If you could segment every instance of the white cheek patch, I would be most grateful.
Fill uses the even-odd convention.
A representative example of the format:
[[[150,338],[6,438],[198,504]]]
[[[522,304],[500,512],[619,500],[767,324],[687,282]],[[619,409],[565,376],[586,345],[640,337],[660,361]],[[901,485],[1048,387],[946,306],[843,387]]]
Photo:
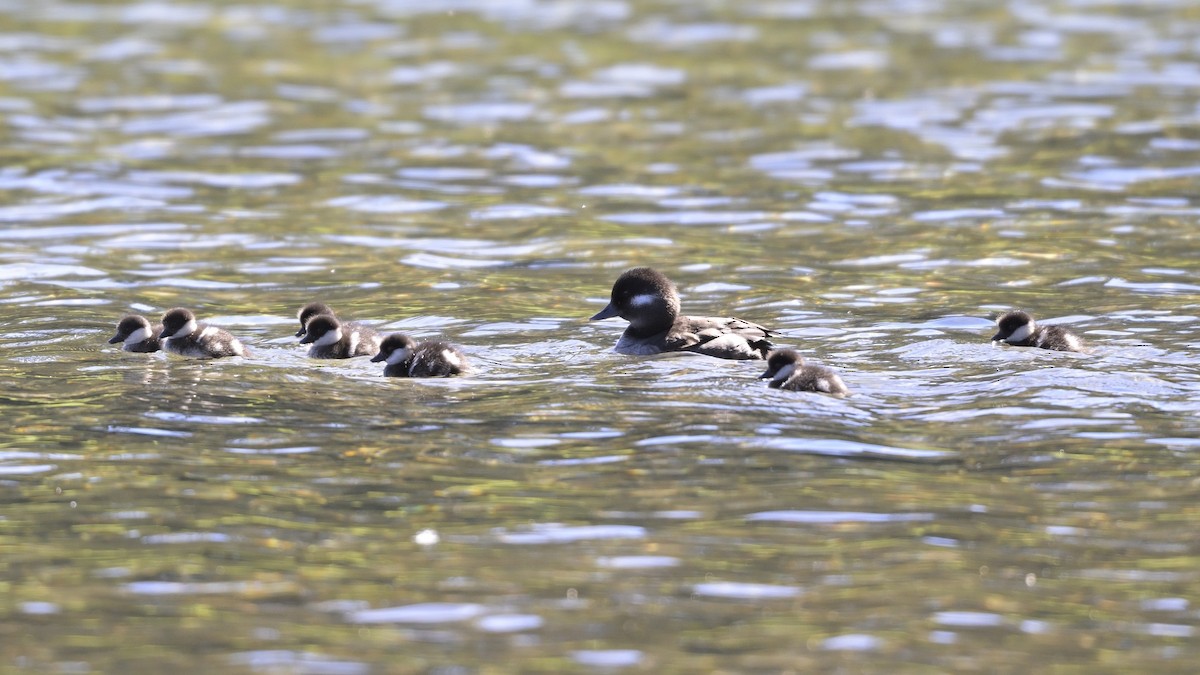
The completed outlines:
[[[332,331],[329,331],[313,342],[313,346],[322,347],[332,345],[341,340],[342,334],[340,328]]]
[[[461,367],[461,362],[457,355],[450,349],[442,350],[442,358],[448,363],[457,368]]]
[[[181,327],[181,328],[174,333],[166,337],[181,337],[195,332],[197,328],[197,324],[195,320],[190,320]]]
[[[790,377],[795,370],[795,364],[788,364],[777,371],[773,378],[774,381],[784,381]]]
[[[1033,333],[1033,327],[1031,323],[1026,323],[1016,329],[1009,337],[1005,338],[1005,341],[1010,343],[1021,342],[1027,339]]]
[[[390,365],[397,365],[407,360],[411,356],[412,350],[408,348],[402,348],[394,351],[387,357],[386,362]]]
[[[641,294],[631,297],[628,304],[635,307],[642,307],[652,305],[658,300],[658,296],[651,294]]]
[[[126,344],[134,344],[139,343],[145,340],[150,336],[148,330],[144,327],[142,327],[129,334],[123,341]]]

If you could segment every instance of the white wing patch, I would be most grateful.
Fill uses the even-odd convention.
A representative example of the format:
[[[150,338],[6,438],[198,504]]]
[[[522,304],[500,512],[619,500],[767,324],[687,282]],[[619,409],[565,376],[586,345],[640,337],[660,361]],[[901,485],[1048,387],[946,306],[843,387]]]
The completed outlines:
[[[460,368],[462,363],[453,350],[449,349],[442,350],[442,356],[445,361],[456,368]]]
[[[348,355],[354,355],[360,341],[360,332],[357,330],[353,330],[350,334],[349,338]]]
[[[198,339],[204,339],[213,336],[217,335],[219,333],[219,329],[209,326],[205,327],[198,337]]]

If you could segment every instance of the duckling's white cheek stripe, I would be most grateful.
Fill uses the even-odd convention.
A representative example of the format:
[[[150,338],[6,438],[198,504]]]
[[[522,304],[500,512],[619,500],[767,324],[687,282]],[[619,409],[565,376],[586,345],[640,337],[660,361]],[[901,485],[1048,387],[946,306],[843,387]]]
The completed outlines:
[[[647,306],[655,303],[657,299],[657,296],[650,294],[641,294],[631,297],[628,303],[632,306],[638,307]]]
[[[395,365],[403,362],[408,359],[412,350],[405,348],[394,350],[387,358],[386,362],[391,365]]]
[[[783,381],[789,378],[793,373],[795,369],[795,365],[789,364],[778,370],[773,379],[777,381]]]
[[[1011,342],[1020,342],[1026,340],[1032,332],[1032,328],[1030,324],[1025,324],[1013,331],[1013,333],[1004,341]]]
[[[147,331],[144,327],[138,329],[131,333],[125,338],[124,342],[130,344],[135,344],[146,340],[149,336]]]
[[[321,336],[319,339],[315,340],[313,344],[320,347],[328,346],[337,343],[341,338],[341,331],[339,330],[330,331]]]

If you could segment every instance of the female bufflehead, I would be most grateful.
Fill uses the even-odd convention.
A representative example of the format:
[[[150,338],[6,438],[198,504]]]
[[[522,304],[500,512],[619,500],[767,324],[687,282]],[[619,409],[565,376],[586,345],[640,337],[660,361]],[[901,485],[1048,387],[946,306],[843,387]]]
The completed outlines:
[[[456,346],[440,341],[428,341],[417,343],[408,335],[394,332],[383,339],[378,354],[371,359],[372,362],[387,361],[383,375],[393,377],[447,377],[465,372],[468,368],[465,356]]]
[[[834,371],[826,367],[806,364],[799,353],[791,349],[779,349],[771,352],[768,357],[767,369],[759,379],[771,378],[768,387],[778,389],[826,393],[841,396],[849,395],[849,391],[840,376]]]
[[[356,324],[342,324],[333,314],[318,314],[308,320],[303,337],[299,340],[300,344],[311,344],[308,353],[309,358],[330,359],[342,359],[360,356],[372,356],[378,353],[381,339],[377,332],[370,328]]]
[[[997,321],[998,329],[997,333],[991,337],[991,342],[1002,341],[1014,346],[1029,346],[1052,350],[1079,352],[1085,351],[1085,346],[1082,339],[1067,328],[1053,325],[1041,327],[1037,326],[1032,316],[1025,311],[1015,310],[1002,315]]]
[[[116,334],[108,340],[108,344],[124,343],[122,347],[124,351],[144,353],[156,352],[161,349],[160,333],[162,329],[162,325],[152,326],[144,316],[131,314],[123,317],[118,324]]]
[[[225,330],[212,326],[197,323],[195,315],[189,310],[184,308],[173,308],[165,313],[162,318],[162,349],[168,352],[195,358],[217,358],[231,356],[247,356],[248,352],[239,340]]]
[[[679,299],[674,284],[662,274],[650,268],[640,267],[628,270],[619,277],[612,288],[610,303],[590,320],[596,320],[619,316],[630,322],[614,349],[619,353],[633,355],[647,355],[665,352],[693,352],[726,359],[763,359],[771,348],[771,331],[759,325],[735,318],[681,316]]]

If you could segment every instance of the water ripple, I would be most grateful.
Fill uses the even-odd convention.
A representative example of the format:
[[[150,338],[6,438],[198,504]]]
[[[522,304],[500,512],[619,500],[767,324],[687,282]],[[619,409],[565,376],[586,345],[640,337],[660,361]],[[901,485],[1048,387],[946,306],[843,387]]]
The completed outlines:
[[[413,213],[433,211],[445,208],[449,205],[441,201],[424,200],[414,200],[397,197],[378,195],[350,195],[327,200],[324,205],[367,213]]]
[[[744,600],[773,599],[785,599],[797,597],[803,592],[797,587],[754,583],[732,582],[706,582],[693,585],[692,591],[696,596]]]
[[[422,603],[417,604],[349,612],[345,616],[345,620],[350,623],[368,624],[389,623],[420,624],[434,624],[460,622],[472,619],[484,613],[486,609],[483,605],[471,603]]]
[[[507,532],[503,531],[495,533],[498,541],[509,544],[530,545],[566,543],[599,539],[640,539],[646,536],[645,527],[622,525],[602,525],[570,526],[554,523],[533,524],[528,531]]]

